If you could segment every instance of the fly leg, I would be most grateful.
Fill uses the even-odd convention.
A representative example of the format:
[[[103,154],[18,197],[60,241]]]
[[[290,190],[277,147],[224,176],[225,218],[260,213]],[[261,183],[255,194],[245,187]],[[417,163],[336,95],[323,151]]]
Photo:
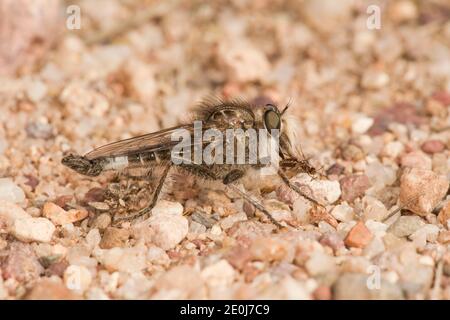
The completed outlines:
[[[284,228],[279,222],[275,220],[268,210],[264,208],[264,206],[254,199],[249,195],[239,189],[240,188],[233,183],[243,177],[244,172],[236,169],[231,171],[222,179],[223,184],[237,193],[243,198],[250,203],[257,209],[267,216],[271,222],[279,228]],[[215,180],[221,180],[215,173],[208,169],[204,167],[197,165],[191,164],[185,166],[185,169],[195,172],[199,176],[210,179]]]
[[[286,185],[297,193],[313,203],[323,208],[325,208],[324,205],[323,205],[316,200],[306,194],[302,191],[300,189],[298,186],[290,182],[289,178],[286,175],[282,170],[278,170],[278,174]]]
[[[242,197],[265,215],[266,215],[271,222],[279,228],[284,228],[279,222],[275,220],[268,210],[260,203],[251,196],[242,191],[238,186],[233,183],[241,178],[244,174],[244,172],[239,170],[233,170],[227,174],[223,180],[224,184]]]
[[[137,218],[147,214],[148,213],[153,209],[157,202],[166,178],[171,167],[170,165],[167,165],[164,169],[162,174],[158,182],[158,184],[154,192],[153,197],[149,205],[144,208],[140,210],[135,214],[124,217],[115,218],[114,223],[120,222],[120,221],[136,219]]]

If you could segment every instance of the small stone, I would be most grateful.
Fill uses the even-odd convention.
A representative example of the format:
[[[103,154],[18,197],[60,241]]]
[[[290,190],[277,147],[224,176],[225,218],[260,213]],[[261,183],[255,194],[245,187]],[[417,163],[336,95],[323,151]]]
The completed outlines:
[[[168,271],[162,274],[156,281],[154,287],[158,290],[158,294],[151,297],[154,299],[166,297],[165,298],[171,297],[171,299],[206,299],[206,290],[203,279],[199,271],[198,271],[193,267],[186,265],[179,265],[172,268]],[[164,297],[164,293],[171,294]]]
[[[400,248],[401,246],[405,244],[406,240],[405,238],[400,238],[389,232],[383,237],[383,242],[387,250],[391,250],[396,248]]]
[[[110,273],[106,270],[102,270],[98,272],[98,277],[100,284],[102,288],[105,292],[113,292],[116,290],[119,283],[119,279],[120,275],[119,272],[114,272]]]
[[[319,240],[319,241],[322,245],[327,246],[333,249],[334,253],[343,248],[344,248],[344,242],[340,235],[336,232],[327,232],[323,234]]]
[[[93,228],[96,228],[100,230],[105,230],[111,223],[111,218],[109,214],[103,213],[96,217],[92,225]]]
[[[440,176],[429,170],[413,168],[411,169],[406,169],[400,179],[400,202],[403,207],[419,215],[423,216],[432,211],[446,194],[449,187],[449,180],[444,176]]]
[[[90,287],[92,288],[88,289],[85,295],[86,299],[89,300],[110,300],[110,298],[101,288],[95,287]]]
[[[374,121],[374,119],[369,117],[363,116],[362,116],[358,118],[352,123],[352,132],[355,134],[363,134],[373,125]]]
[[[76,300],[83,298],[72,291],[67,288],[61,281],[56,281],[53,279],[47,279],[43,279],[38,281],[28,293],[25,297],[26,300]]]
[[[27,218],[23,219],[19,219],[15,220],[13,225],[11,229],[11,233],[18,239],[25,242],[30,242],[34,241],[41,242],[50,242],[52,238],[55,228],[51,221],[45,218]]]
[[[388,232],[390,232],[396,236],[399,237],[404,237],[409,236],[415,232],[426,224],[420,217],[416,216],[401,216],[388,228]]]
[[[270,70],[270,65],[264,52],[255,47],[249,42],[239,40],[241,41],[221,41],[218,52],[219,56],[219,62],[224,68],[229,76],[230,79],[235,79],[235,81],[242,82],[254,81],[264,79]]]
[[[339,300],[403,300],[404,296],[401,288],[397,285],[382,279],[379,288],[370,289],[368,284],[370,283],[369,275],[354,273],[343,273],[334,284],[333,287],[334,299]]]
[[[176,202],[173,202],[165,200],[159,200],[151,212],[152,216],[160,215],[161,214],[166,215],[170,215],[181,216],[183,213],[183,207],[180,203]]]
[[[92,228],[88,233],[85,238],[86,243],[92,251],[96,246],[98,246],[100,244],[101,240],[101,236],[99,230],[95,228]]]
[[[315,300],[331,300],[332,298],[332,294],[331,289],[329,286],[321,285],[315,289],[313,293],[313,296]]]
[[[147,261],[148,261],[153,264],[160,265],[169,265],[170,263],[170,258],[164,250],[156,246],[152,246],[148,249],[147,254]]]
[[[27,180],[24,184],[30,186],[30,187],[33,192],[35,191],[37,186],[39,185],[40,181],[38,178],[33,175],[29,174],[25,175],[24,175]]]
[[[32,217],[20,207],[13,203],[5,200],[0,200],[0,230],[4,230],[8,233],[15,220],[20,219],[24,219]]]
[[[53,263],[48,267],[47,267],[45,271],[46,275],[50,276],[54,275],[59,277],[62,278],[64,274],[65,271],[69,265],[69,264],[66,260],[63,260]]]
[[[57,197],[54,201],[54,203],[58,206],[62,208],[64,208],[66,207],[68,203],[72,201],[74,197],[71,195],[64,195]]]
[[[50,219],[55,225],[63,225],[76,222],[85,219],[88,215],[87,210],[83,209],[71,209],[67,211],[62,208],[51,202],[44,203],[43,212],[43,216]]]
[[[382,155],[385,156],[395,159],[403,153],[405,148],[403,144],[399,141],[391,141],[385,145],[382,151]]]
[[[100,188],[91,188],[84,196],[84,202],[88,203],[93,202],[101,202],[105,200],[105,193],[104,189]]]
[[[410,234],[410,239],[415,240],[422,241],[422,246],[425,246],[427,241],[432,243],[436,243],[439,233],[439,227],[435,225],[431,224],[427,224],[417,230],[411,235]]]
[[[349,202],[353,202],[357,198],[363,195],[370,186],[371,185],[369,179],[366,175],[352,175],[344,177],[340,180],[340,184],[342,191],[342,197],[341,195],[342,200]]]
[[[383,109],[380,112],[374,119],[374,125],[369,129],[368,134],[372,136],[379,135],[387,131],[392,123],[395,122],[403,124],[409,124],[418,125],[424,122],[423,117],[419,114],[418,109],[415,105],[408,103],[401,102],[393,105],[392,107]]]
[[[289,206],[284,203],[274,199],[269,199],[271,200],[265,200],[263,204],[267,210],[271,213],[272,217],[277,221],[281,222],[282,221],[291,221],[292,219],[292,215]]]
[[[365,155],[363,150],[360,147],[353,144],[349,144],[347,145],[341,149],[342,155],[343,160],[358,162],[357,161],[364,159]]]
[[[381,221],[388,215],[388,211],[382,202],[375,198],[370,196],[365,196],[363,199],[363,205],[364,209],[363,214],[364,221],[372,220],[377,221]]]
[[[360,221],[349,231],[344,241],[345,245],[349,247],[363,248],[367,246],[370,242],[372,240],[373,236],[369,229],[365,226],[364,222]]]
[[[252,256],[255,260],[268,261],[280,261],[288,255],[289,249],[289,243],[284,240],[273,238],[263,237],[259,237],[253,241],[250,248],[250,252]]]
[[[25,130],[29,138],[38,139],[48,140],[54,137],[54,131],[53,127],[49,124],[45,122],[31,122],[26,125]]]
[[[329,274],[334,274],[337,270],[334,258],[328,255],[321,252],[314,252],[306,262],[305,267],[308,272],[311,276],[315,276]]]
[[[207,230],[206,226],[195,221],[191,221],[189,225],[189,233],[196,234],[202,234],[206,232]]]
[[[443,230],[439,233],[437,241],[442,244],[449,244],[450,242],[450,231],[446,230]]]
[[[401,167],[416,168],[428,170],[431,170],[432,166],[432,160],[427,155],[422,152],[418,151],[414,151],[404,155],[401,159]]]
[[[45,83],[41,81],[37,80],[35,81],[31,81],[26,87],[26,93],[28,97],[32,102],[36,103],[43,99],[46,96],[47,92],[47,87]]]
[[[374,161],[366,166],[365,173],[369,179],[371,185],[377,186],[379,188],[392,185],[397,179],[397,170],[391,166],[384,165],[377,161]]]
[[[380,238],[385,236],[388,228],[388,225],[382,222],[380,222],[372,220],[369,220],[365,222],[365,224],[366,226],[375,237],[379,237]]]
[[[390,18],[394,21],[398,23],[409,21],[417,19],[418,15],[419,15],[419,11],[416,5],[413,1],[405,0],[399,0],[401,1],[396,1],[392,3],[389,7],[388,13]]]
[[[95,202],[89,202],[88,205],[96,210],[101,211],[109,211],[110,209],[109,205],[107,203],[103,202],[97,202],[93,201]]]
[[[92,277],[90,271],[84,266],[71,265],[64,271],[64,282],[67,288],[74,291],[78,293],[82,293],[88,289],[92,281]]]
[[[232,227],[235,223],[248,220],[247,217],[247,215],[243,212],[239,212],[239,213],[231,215],[225,218],[220,221],[220,225],[222,228],[222,229],[226,230]]]
[[[38,258],[30,245],[18,242],[12,242],[6,256],[5,260],[0,263],[0,269],[4,280],[12,278],[19,282],[28,282],[37,279],[44,270],[41,264],[39,263]]]
[[[450,201],[448,201],[443,207],[440,211],[438,215],[438,221],[443,225],[448,228],[450,228],[450,225],[448,224],[450,219]]]
[[[299,187],[304,193],[313,198],[317,201],[323,204],[331,204],[338,200],[341,194],[341,190],[339,182],[335,181],[319,180],[314,179],[309,175],[305,173],[301,173],[293,178],[292,178],[291,182]]]
[[[152,230],[153,233],[151,237],[153,243],[158,246],[165,250],[173,249],[178,244],[185,238],[188,232],[189,227],[188,220],[184,216],[171,214],[160,214],[154,215],[147,220],[149,226]]]
[[[310,210],[312,207],[312,205],[310,201],[302,197],[299,197],[293,204],[293,215],[295,219],[301,223],[308,223],[310,219],[308,214]]]
[[[382,238],[378,237],[376,237],[364,248],[363,252],[364,256],[368,258],[372,258],[386,251],[386,249]]]
[[[201,275],[205,282],[209,286],[216,287],[225,287],[231,285],[236,275],[236,273],[233,267],[226,260],[222,259],[215,263],[206,267],[201,271]]]
[[[442,141],[438,140],[428,140],[421,145],[421,149],[426,153],[431,154],[438,153],[444,151],[445,147],[445,145]]]
[[[95,249],[93,253],[96,258],[104,267],[110,271],[120,271],[130,273],[135,273],[141,271],[146,268],[146,248],[142,246],[138,246],[130,248],[121,248],[117,247],[110,249]]]
[[[363,75],[361,84],[364,88],[376,90],[384,87],[390,82],[390,78],[388,74],[382,70],[374,69],[376,68],[372,68],[365,71]]]
[[[138,59],[130,59],[125,65],[124,71],[129,81],[128,87],[129,85],[130,90],[142,103],[146,104],[153,100],[155,96],[157,88],[154,71],[151,65],[144,62]]]
[[[302,7],[303,8],[306,20],[312,27],[322,33],[332,33],[336,30],[342,28],[351,16],[353,2],[348,0],[341,1],[339,4],[331,0],[307,0]]]
[[[24,201],[25,199],[25,195],[23,190],[15,184],[11,178],[0,178],[0,200],[8,201],[14,203],[20,203]]]
[[[348,222],[353,220],[354,216],[353,208],[351,207],[347,204],[340,204],[336,206],[335,206],[331,212],[331,215],[339,221]]]
[[[335,175],[339,176],[340,175],[345,171],[345,167],[337,163],[336,163],[329,167],[326,172],[327,176],[331,175]]]
[[[111,227],[108,227],[105,231],[99,245],[101,249],[110,249],[116,247],[121,247],[125,246],[126,243],[129,238],[130,234],[129,230],[127,229]]]

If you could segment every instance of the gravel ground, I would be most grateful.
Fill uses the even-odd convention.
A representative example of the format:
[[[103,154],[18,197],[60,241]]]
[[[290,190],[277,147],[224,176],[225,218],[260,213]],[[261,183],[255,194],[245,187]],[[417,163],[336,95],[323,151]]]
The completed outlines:
[[[16,3],[33,8],[37,2],[4,0],[0,9],[0,150],[0,299],[363,299],[450,299],[450,198],[448,194],[450,171],[450,6],[448,1],[359,1],[345,0],[265,1],[163,1],[75,1],[81,8],[81,30],[65,30],[57,12],[65,13],[65,4],[56,0],[17,16],[4,14]],[[280,231],[245,202],[219,185],[200,183],[193,178],[173,177],[150,219],[111,226],[111,215],[129,211],[147,197],[153,186],[127,178],[111,184],[116,177],[108,174],[95,178],[80,176],[59,163],[66,152],[84,153],[103,144],[177,124],[201,98],[209,94],[263,101],[271,100],[282,106],[292,100],[291,114],[299,119],[301,140],[297,142],[322,177],[313,179],[303,172],[292,177],[292,182],[306,186],[328,206],[322,212],[274,179],[247,179],[244,184],[286,228]],[[365,25],[372,14],[365,11],[373,3],[381,9],[381,28],[372,30]]]

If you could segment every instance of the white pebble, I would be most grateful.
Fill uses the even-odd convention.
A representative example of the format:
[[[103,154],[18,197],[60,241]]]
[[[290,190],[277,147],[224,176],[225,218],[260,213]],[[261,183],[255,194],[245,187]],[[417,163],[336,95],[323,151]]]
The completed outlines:
[[[298,197],[300,198],[296,199],[293,205],[293,215],[296,220],[302,223],[306,223],[309,221],[309,217],[308,213],[312,206],[311,202],[306,199],[302,197]]]
[[[352,123],[352,132],[356,134],[363,134],[373,125],[374,121],[374,119],[369,117],[363,116],[362,116],[358,118]]]
[[[8,232],[10,228],[13,224],[16,219],[20,219],[31,218],[31,216],[20,207],[17,205],[11,202],[4,200],[0,200],[0,228],[3,228]]]
[[[20,187],[15,184],[11,178],[0,178],[0,200],[4,200],[9,201],[15,203],[20,203],[24,201],[25,200],[25,196],[24,192]]]
[[[338,181],[333,181],[312,179],[312,177],[306,173],[302,173],[292,178],[292,183],[296,184],[303,192],[312,198],[323,204],[331,204],[338,200],[341,194],[340,185]]]
[[[354,215],[353,208],[351,207],[347,204],[340,204],[333,208],[332,212],[331,210],[331,215],[339,221],[346,222],[352,221],[354,217]]]
[[[117,247],[110,249],[95,249],[93,253],[97,260],[109,270],[112,271],[120,271],[129,273],[133,273],[141,271],[146,268],[146,252],[145,247],[141,246],[137,246],[130,248],[121,248]]]
[[[152,246],[148,249],[147,254],[147,261],[157,265],[168,265],[170,262],[170,258],[164,250],[159,247],[155,246]]]
[[[85,238],[87,244],[91,250],[98,246],[101,241],[101,237],[100,233],[98,229],[94,228],[95,229],[91,229]]]
[[[41,242],[50,242],[52,238],[53,234],[55,230],[55,226],[51,222],[51,221],[45,218],[26,218],[24,219],[16,219],[11,229],[11,233],[18,239],[25,242],[30,242],[34,241]]]
[[[152,243],[160,247],[165,250],[168,250],[173,248],[178,244],[186,237],[189,228],[188,221],[185,217],[179,215],[165,214],[159,214],[149,218],[147,222],[153,233],[151,237]]]
[[[166,215],[170,215],[181,216],[183,213],[183,207],[180,203],[176,202],[173,202],[165,200],[159,200],[151,212],[152,216],[160,215],[161,214]]]
[[[247,219],[245,212],[239,212],[239,213],[231,215],[225,218],[220,221],[220,226],[225,230],[229,229],[230,228],[237,222],[242,221],[246,221]]]
[[[226,260],[223,259],[213,264],[208,266],[202,270],[201,275],[202,277],[209,286],[218,286],[222,287],[230,285],[233,281],[236,273],[234,269]]]
[[[317,251],[313,253],[306,263],[305,266],[309,274],[313,276],[330,273],[334,273],[336,267],[335,263],[334,258],[326,254]]]
[[[36,81],[32,81],[26,88],[26,93],[28,97],[32,102],[36,103],[43,99],[47,93],[47,87],[45,83],[41,81],[37,80]]]

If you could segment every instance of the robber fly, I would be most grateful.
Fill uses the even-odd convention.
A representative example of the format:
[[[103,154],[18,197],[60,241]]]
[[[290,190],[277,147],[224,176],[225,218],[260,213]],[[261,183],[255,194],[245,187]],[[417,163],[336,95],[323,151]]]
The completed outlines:
[[[269,218],[271,222],[279,227],[281,226],[260,203],[248,194],[242,191],[236,184],[252,167],[257,169],[268,165],[259,163],[254,164],[246,163],[210,163],[190,161],[185,161],[178,164],[174,164],[172,151],[179,142],[173,140],[173,133],[180,130],[186,130],[191,136],[195,135],[193,122],[202,121],[202,130],[214,129],[223,132],[229,129],[259,129],[269,134],[274,130],[278,130],[278,149],[279,165],[276,172],[289,187],[316,205],[323,206],[314,199],[300,190],[298,186],[291,183],[284,169],[295,168],[314,175],[315,169],[305,160],[298,159],[298,152],[295,146],[298,142],[292,132],[292,121],[286,115],[288,105],[281,111],[274,104],[255,105],[239,100],[228,101],[216,98],[211,98],[201,103],[194,115],[193,121],[189,123],[136,137],[112,143],[97,148],[83,156],[70,154],[61,159],[63,164],[81,174],[89,176],[97,176],[105,171],[136,167],[145,168],[153,168],[160,167],[162,172],[149,205],[129,217],[114,219],[119,220],[140,217],[150,212],[157,202],[165,180],[172,168],[176,167],[180,170],[208,180],[220,181],[242,197]],[[201,142],[202,147],[212,142]],[[191,147],[195,149],[196,143],[192,142]],[[238,139],[236,136],[230,139]]]

